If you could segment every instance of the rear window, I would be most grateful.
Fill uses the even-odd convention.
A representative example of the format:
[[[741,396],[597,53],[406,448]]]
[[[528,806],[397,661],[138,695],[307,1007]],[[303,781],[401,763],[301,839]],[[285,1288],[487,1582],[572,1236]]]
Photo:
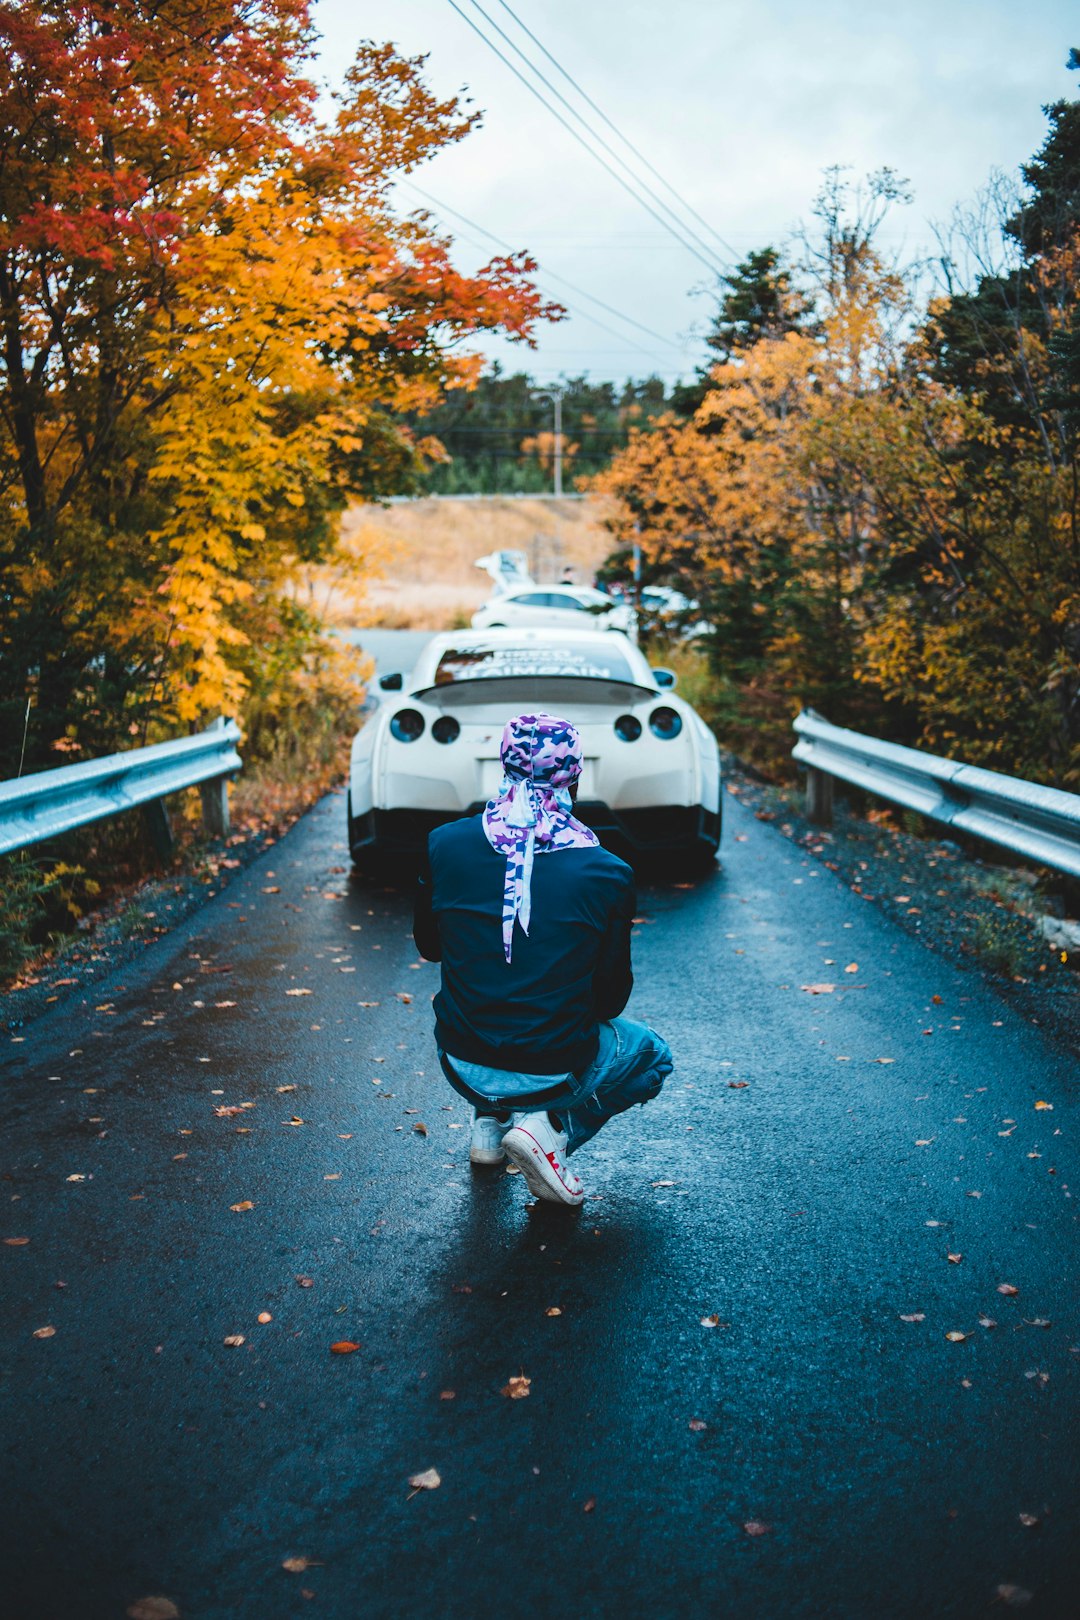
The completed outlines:
[[[617,647],[537,646],[523,647],[468,647],[447,649],[439,660],[434,679],[436,686],[477,679],[536,677],[578,677],[618,681],[633,684],[637,679],[626,658]]]

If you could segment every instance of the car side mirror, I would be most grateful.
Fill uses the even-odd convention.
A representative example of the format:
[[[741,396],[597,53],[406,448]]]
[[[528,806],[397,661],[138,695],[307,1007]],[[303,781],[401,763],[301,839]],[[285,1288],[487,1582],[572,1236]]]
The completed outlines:
[[[403,685],[403,674],[400,672],[395,672],[379,677],[378,684],[381,689],[385,691],[398,691],[402,689]]]
[[[653,668],[652,673],[657,686],[663,689],[672,689],[676,687],[678,678],[675,672],[665,668]]]

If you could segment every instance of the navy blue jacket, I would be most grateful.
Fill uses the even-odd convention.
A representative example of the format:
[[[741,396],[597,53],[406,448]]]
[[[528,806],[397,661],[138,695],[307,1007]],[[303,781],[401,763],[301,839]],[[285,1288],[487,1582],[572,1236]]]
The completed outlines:
[[[515,923],[511,963],[506,963],[501,935],[505,860],[486,840],[480,815],[445,824],[430,834],[427,865],[418,884],[413,938],[421,955],[442,965],[442,986],[435,1000],[437,1044],[451,1056],[501,1069],[539,1074],[582,1073],[597,1053],[598,1023],[622,1012],[631,992],[630,934],[637,903],[632,870],[604,848],[569,849],[538,856],[533,867],[530,935]]]

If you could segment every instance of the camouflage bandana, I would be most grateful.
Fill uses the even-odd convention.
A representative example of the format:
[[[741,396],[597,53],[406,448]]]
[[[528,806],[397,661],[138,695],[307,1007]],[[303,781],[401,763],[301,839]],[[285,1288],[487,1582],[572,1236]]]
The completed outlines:
[[[534,856],[571,848],[584,848],[598,845],[596,834],[574,817],[569,787],[582,773],[581,737],[571,722],[544,714],[523,714],[507,722],[500,745],[504,777],[499,793],[487,805],[482,817],[484,833],[494,850],[506,858],[502,926],[505,959],[510,963],[515,918],[527,936],[531,917],[531,882]]]

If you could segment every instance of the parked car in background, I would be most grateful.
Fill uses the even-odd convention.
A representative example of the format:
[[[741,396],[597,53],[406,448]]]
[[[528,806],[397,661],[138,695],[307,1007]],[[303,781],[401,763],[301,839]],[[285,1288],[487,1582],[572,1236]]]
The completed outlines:
[[[722,830],[720,768],[716,738],[689,704],[675,695],[673,673],[650,668],[642,652],[624,635],[612,632],[501,628],[436,635],[422,652],[410,677],[383,675],[380,684],[386,696],[353,742],[348,798],[348,841],[353,860],[363,869],[377,872],[388,855],[419,856],[434,825],[480,811],[501,784],[500,741],[507,718],[527,710],[544,710],[569,718],[581,732],[584,756],[576,812],[610,847],[629,857],[663,853],[677,856],[687,868],[712,861]]]
[[[686,638],[693,638],[710,634],[712,627],[699,617],[699,603],[674,588],[653,585],[645,587],[640,591],[640,602],[643,625],[654,624],[664,631]]]
[[[554,629],[579,629],[596,628],[633,634],[636,618],[633,607],[589,586],[529,584],[492,597],[471,618],[473,628],[548,627]]]

